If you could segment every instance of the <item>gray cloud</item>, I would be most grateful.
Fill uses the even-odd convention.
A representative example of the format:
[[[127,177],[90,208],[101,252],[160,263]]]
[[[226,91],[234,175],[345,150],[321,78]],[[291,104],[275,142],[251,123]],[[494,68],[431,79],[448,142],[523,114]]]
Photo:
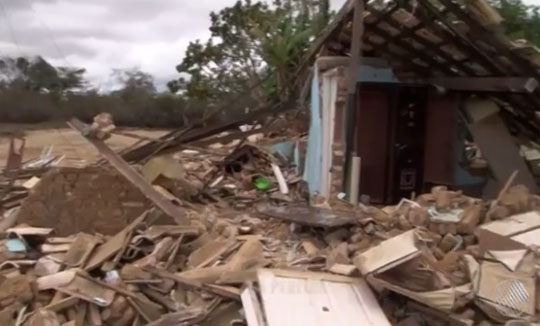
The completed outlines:
[[[208,28],[210,23],[209,15],[210,11],[218,11],[229,5],[234,4],[237,0],[199,0],[193,1],[175,0],[0,0],[6,16],[0,15],[0,55],[41,55],[53,63],[60,65],[74,65],[87,68],[89,79],[95,84],[110,85],[110,73],[113,68],[126,68],[137,67],[154,75],[157,83],[161,86],[176,76],[175,66],[180,62],[189,41],[209,36]],[[346,0],[333,0],[336,7]]]

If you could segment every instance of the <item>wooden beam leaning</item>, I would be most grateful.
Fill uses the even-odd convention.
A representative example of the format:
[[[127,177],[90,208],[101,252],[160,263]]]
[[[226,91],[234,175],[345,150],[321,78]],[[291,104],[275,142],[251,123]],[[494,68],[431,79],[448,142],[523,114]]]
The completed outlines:
[[[468,117],[467,122],[468,128],[475,142],[481,150],[483,155],[487,160],[491,170],[499,185],[486,188],[485,197],[497,196],[502,184],[515,170],[520,171],[516,179],[516,184],[522,184],[528,187],[532,193],[538,193],[538,186],[533,175],[523,159],[519,154],[519,148],[514,142],[512,137],[498,112],[499,107],[490,101],[475,101],[464,104],[464,110]]]
[[[223,122],[220,121],[207,126],[201,126],[189,128],[185,131],[180,130],[172,135],[166,140],[158,142],[151,142],[122,155],[123,159],[129,162],[138,161],[152,154],[156,154],[163,150],[166,150],[184,144],[206,138],[240,125],[248,123],[266,116],[275,115],[297,107],[295,98],[273,105],[265,105],[254,111],[248,113],[238,118]]]
[[[181,209],[170,202],[166,199],[156,190],[134,169],[115,152],[102,140],[88,136],[89,126],[74,117],[68,123],[69,126],[80,132],[82,136],[98,150],[102,156],[126,178],[130,182],[144,194],[151,201],[166,214],[175,220],[179,224],[184,224],[188,223],[186,215]]]
[[[471,91],[490,92],[528,93],[532,93],[538,88],[539,84],[535,78],[511,77],[443,77],[439,78],[413,79],[404,80],[404,82],[409,83],[426,84],[439,86],[449,90]]]

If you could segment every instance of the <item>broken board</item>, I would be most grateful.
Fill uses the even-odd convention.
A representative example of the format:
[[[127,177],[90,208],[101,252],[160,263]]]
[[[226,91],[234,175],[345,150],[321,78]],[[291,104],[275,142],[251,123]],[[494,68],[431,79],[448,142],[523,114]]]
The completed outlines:
[[[420,254],[420,250],[415,245],[416,234],[414,230],[411,230],[391,239],[384,241],[379,245],[368,250],[355,258],[354,262],[362,274],[365,275],[376,272],[377,273],[383,272],[416,257]]]
[[[284,274],[279,271],[262,269],[258,273],[258,278],[267,326],[301,326],[306,325],[332,326],[336,325],[345,326],[387,326],[391,325],[365,281],[360,279],[340,277],[330,274],[308,272],[308,273],[288,271]]]
[[[280,207],[268,206],[261,209],[258,212],[266,216],[303,225],[323,227],[337,227],[355,223],[362,218],[353,211],[342,211],[306,206],[308,205],[292,205],[288,206],[278,206]]]
[[[525,213],[511,216],[505,219],[492,222],[480,226],[480,229],[486,230],[503,236],[512,236],[523,233],[530,230],[535,229],[540,227],[540,213],[533,211],[531,212]]]

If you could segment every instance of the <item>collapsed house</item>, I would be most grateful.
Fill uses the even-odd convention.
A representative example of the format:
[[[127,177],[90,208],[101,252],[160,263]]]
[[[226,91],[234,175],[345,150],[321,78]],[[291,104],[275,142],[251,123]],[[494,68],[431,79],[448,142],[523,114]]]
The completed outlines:
[[[158,139],[141,138],[141,144],[116,153],[105,142],[117,132],[110,116],[101,114],[91,125],[74,119],[67,123],[101,154],[102,160],[80,169],[50,169],[60,158],[50,155],[24,162],[24,143],[12,141],[7,162],[0,179],[0,324],[12,326],[129,326],[245,325],[249,326],[322,325],[422,326],[427,325],[536,325],[540,319],[540,289],[537,269],[540,243],[540,195],[525,161],[532,153],[520,157],[515,136],[534,144],[537,135],[535,114],[525,108],[537,97],[535,50],[511,43],[493,32],[498,16],[483,1],[470,1],[465,8],[447,0],[388,3],[348,1],[329,27],[313,45],[300,74],[310,106],[310,124],[307,137],[293,128],[295,122],[281,116],[266,125],[244,125],[269,114],[280,114],[294,105],[283,103],[233,120],[175,130]],[[478,147],[491,173],[475,175],[460,165],[464,146]],[[370,205],[391,202],[394,206]],[[356,58],[361,52],[370,58]]]
[[[536,181],[520,152],[519,146],[514,137],[518,132],[522,142],[531,147],[524,139],[536,141],[538,137],[538,117],[535,112],[539,99],[538,80],[538,64],[540,56],[536,48],[523,41],[509,41],[499,29],[501,17],[483,1],[467,1],[463,4],[448,0],[435,1],[419,0],[405,3],[348,1],[322,35],[314,42],[303,68],[304,73],[312,71],[305,88],[312,88],[309,96],[311,116],[305,175],[311,191],[327,198],[344,191],[355,203],[362,194],[375,203],[394,203],[405,197],[420,193],[431,185],[442,184],[478,195],[494,196],[507,179],[517,170],[516,180],[536,192]],[[490,169],[466,169],[465,149],[471,141],[479,151]]]

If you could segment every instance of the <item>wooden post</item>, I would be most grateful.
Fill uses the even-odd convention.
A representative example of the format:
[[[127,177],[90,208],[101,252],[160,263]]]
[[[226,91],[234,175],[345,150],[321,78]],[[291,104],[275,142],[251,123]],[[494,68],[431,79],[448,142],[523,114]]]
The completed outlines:
[[[362,40],[364,32],[364,23],[363,19],[364,11],[364,0],[357,0],[354,11],[353,26],[351,45],[351,50],[349,66],[348,77],[348,94],[350,95],[356,93],[356,84],[358,69],[361,63],[362,51]]]
[[[363,36],[364,32],[364,20],[363,20],[365,5],[363,0],[357,0],[355,4],[354,12],[350,59],[347,80],[347,88],[348,92],[347,105],[346,120],[344,125],[346,126],[346,158],[344,170],[346,172],[346,176],[343,181],[343,189],[349,189],[349,182],[351,174],[352,156],[351,154],[354,150],[356,142],[356,125],[358,105],[356,95],[356,87],[359,69],[361,65]]]
[[[350,186],[349,197],[349,201],[352,205],[356,206],[358,204],[359,196],[360,179],[361,163],[361,158],[355,155],[352,159],[350,183],[349,186]]]

